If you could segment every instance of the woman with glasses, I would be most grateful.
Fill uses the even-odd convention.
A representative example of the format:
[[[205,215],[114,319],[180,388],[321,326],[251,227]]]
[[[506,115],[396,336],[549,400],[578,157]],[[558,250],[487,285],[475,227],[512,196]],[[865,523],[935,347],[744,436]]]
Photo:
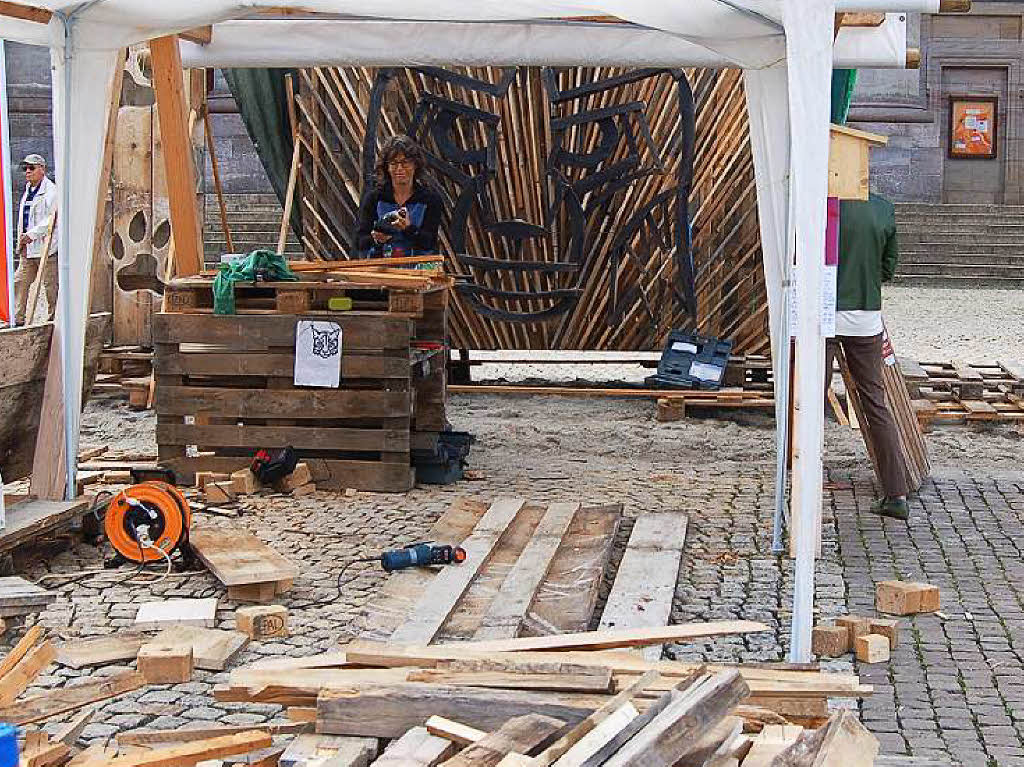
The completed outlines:
[[[406,135],[396,135],[387,140],[379,153],[375,169],[376,182],[363,197],[359,211],[358,250],[369,257],[397,257],[437,253],[437,234],[442,214],[442,197],[427,185],[425,175],[425,158],[419,146]]]

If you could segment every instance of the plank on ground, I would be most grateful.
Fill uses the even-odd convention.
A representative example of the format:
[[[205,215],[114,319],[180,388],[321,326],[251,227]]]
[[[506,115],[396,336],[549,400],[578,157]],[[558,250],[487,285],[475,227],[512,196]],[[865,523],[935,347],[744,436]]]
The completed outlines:
[[[528,610],[541,583],[547,574],[554,558],[571,523],[580,509],[580,503],[554,503],[549,506],[543,518],[494,597],[475,634],[474,639],[484,640],[516,637]]]
[[[105,764],[109,767],[180,767],[184,765],[191,765],[203,760],[246,753],[258,749],[266,748],[272,746],[272,739],[270,735],[258,729],[159,749],[144,750],[132,755],[122,756],[103,762],[93,762],[88,764]]]
[[[487,561],[505,530],[525,504],[522,499],[501,499],[493,503],[477,525],[472,535],[462,543],[467,557],[459,566],[446,568],[436,575],[423,595],[410,612],[405,622],[392,634],[392,642],[429,643],[451,613],[459,599],[468,587],[474,576]]]
[[[636,521],[601,617],[600,628],[665,626],[669,620],[687,528],[687,516],[681,512],[660,512],[641,515]],[[661,654],[661,645],[651,645],[645,649],[643,654],[646,660],[657,660]]]
[[[76,669],[130,660],[136,657],[139,649],[146,639],[145,635],[137,632],[121,632],[99,637],[69,641],[59,647],[57,658],[59,663]]]
[[[190,544],[196,555],[224,585],[229,586],[292,580],[298,577],[298,567],[247,531],[222,528],[201,528],[190,532]]]
[[[373,767],[434,767],[454,754],[457,746],[449,740],[430,734],[425,727],[414,727],[405,733],[402,737],[392,741],[380,757],[372,763]]]
[[[158,633],[152,641],[174,645],[191,645],[193,652],[193,661],[196,668],[219,671],[224,670],[229,662],[248,645],[249,638],[241,632],[192,626],[178,625],[169,626]]]
[[[56,660],[57,652],[53,645],[49,641],[45,641],[30,650],[18,663],[15,667],[0,678],[0,706],[9,706],[23,691],[27,689],[46,666]]]
[[[70,523],[87,513],[89,503],[85,501],[64,501],[29,499],[18,502],[7,507],[6,527],[0,532],[0,552],[14,548],[49,531]]]
[[[245,725],[237,726],[219,725],[214,727],[165,730],[144,729],[125,732],[117,734],[117,742],[122,745],[151,745],[204,739],[259,730],[274,735],[296,735],[310,730],[310,723],[285,723],[283,724]]]
[[[9,706],[0,708],[0,721],[18,725],[29,724],[63,714],[103,700],[141,688],[145,685],[145,679],[137,672],[125,672],[115,676],[102,678],[71,687],[66,687],[47,691],[19,701]]]

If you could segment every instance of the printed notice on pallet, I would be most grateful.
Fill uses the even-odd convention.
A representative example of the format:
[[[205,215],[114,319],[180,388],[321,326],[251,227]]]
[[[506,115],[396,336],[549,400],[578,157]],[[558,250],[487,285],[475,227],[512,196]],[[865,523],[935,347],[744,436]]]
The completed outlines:
[[[342,339],[342,329],[337,323],[306,320],[299,320],[296,326],[294,386],[337,388],[340,382]]]

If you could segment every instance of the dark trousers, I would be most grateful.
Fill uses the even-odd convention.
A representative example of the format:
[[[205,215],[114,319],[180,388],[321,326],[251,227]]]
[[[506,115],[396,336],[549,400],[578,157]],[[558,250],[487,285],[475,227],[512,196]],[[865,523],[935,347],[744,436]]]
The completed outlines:
[[[888,497],[907,495],[909,491],[895,422],[886,404],[883,376],[882,333],[874,336],[839,336],[827,340],[825,361],[826,389],[831,382],[831,373],[837,345],[841,346],[852,378],[858,390],[863,416],[867,423],[884,495]]]

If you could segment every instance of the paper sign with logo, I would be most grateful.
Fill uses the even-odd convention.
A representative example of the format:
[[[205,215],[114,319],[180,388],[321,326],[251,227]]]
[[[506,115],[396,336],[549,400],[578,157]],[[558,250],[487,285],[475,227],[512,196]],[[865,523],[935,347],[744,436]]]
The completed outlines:
[[[296,326],[294,385],[327,388],[337,388],[340,383],[342,352],[342,329],[337,323],[308,320],[299,320]]]

